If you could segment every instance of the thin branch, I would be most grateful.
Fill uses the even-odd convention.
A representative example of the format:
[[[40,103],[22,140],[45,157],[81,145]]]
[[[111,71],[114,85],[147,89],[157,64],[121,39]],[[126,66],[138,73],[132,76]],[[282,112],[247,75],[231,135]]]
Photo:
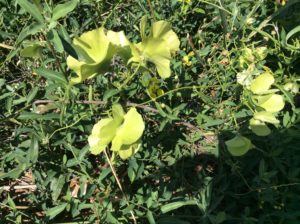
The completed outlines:
[[[0,43],[0,47],[3,48],[9,49],[10,50],[14,50],[15,48],[15,47],[7,45],[3,43]]]
[[[110,159],[106,151],[106,149],[104,149],[104,153],[111,169],[114,176],[116,180],[118,186],[126,201],[127,206],[129,206],[129,203],[128,198],[124,191],[120,181],[115,170],[113,165],[112,164]],[[137,222],[134,214],[132,210],[130,210],[130,211],[134,224],[137,224]]]
[[[18,186],[4,186],[0,187],[0,191],[2,190],[6,191],[17,190],[29,189],[27,190],[35,191],[37,187],[36,185],[22,185]]]

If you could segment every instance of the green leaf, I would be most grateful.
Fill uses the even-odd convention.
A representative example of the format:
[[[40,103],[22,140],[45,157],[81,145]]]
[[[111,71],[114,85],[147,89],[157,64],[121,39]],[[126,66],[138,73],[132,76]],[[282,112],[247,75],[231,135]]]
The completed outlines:
[[[63,204],[57,206],[49,209],[46,211],[46,215],[49,219],[50,220],[54,218],[62,212],[64,211],[67,205],[67,203],[63,203]]]
[[[36,34],[37,33],[43,29],[44,28],[44,24],[37,23],[33,23],[28,26],[24,27],[20,33],[16,41],[16,44],[18,44],[22,42],[27,36]]]
[[[223,223],[226,219],[226,214],[223,210],[222,212],[218,212],[217,216],[216,217],[216,224],[218,224]]]
[[[14,210],[16,210],[16,206],[13,200],[8,193],[8,196],[7,201],[11,209],[12,208]]]
[[[67,14],[71,12],[76,8],[78,1],[76,0],[70,0],[72,1],[68,1],[65,3],[56,5],[54,9],[53,10],[51,21],[55,21],[61,18],[66,16]]]
[[[156,224],[154,217],[151,211],[149,210],[148,210],[146,215],[148,220],[149,224]]]
[[[35,137],[33,137],[31,141],[31,144],[27,155],[29,159],[32,163],[33,164],[35,164],[37,162],[39,153],[39,146],[38,139]]]
[[[255,78],[250,87],[250,90],[255,94],[262,94],[266,93],[274,82],[275,80],[273,76],[268,72],[264,72],[256,78]]]
[[[6,80],[1,78],[0,79],[0,89],[6,82]]]
[[[247,153],[253,146],[250,140],[247,138],[240,135],[238,135],[234,137],[234,138],[227,141],[225,143],[227,147],[229,152],[234,156],[241,156]]]
[[[271,131],[267,125],[263,122],[259,120],[257,120],[253,118],[251,119],[250,120],[250,127],[251,129],[256,135],[261,136],[266,136],[270,134],[271,132]]]
[[[300,25],[295,27],[286,35],[286,36],[284,44],[288,47],[293,50],[299,50],[299,47],[296,47],[290,44],[288,44],[288,40],[294,35],[299,32],[300,32]]]
[[[33,16],[36,20],[42,24],[44,23],[44,19],[38,7],[34,4],[33,4],[26,0],[17,0],[17,3],[26,11],[32,15],[30,16]]]
[[[36,70],[37,74],[50,80],[65,84],[67,83],[67,80],[66,79],[62,73],[51,70],[44,68],[40,68]]]
[[[161,211],[163,214],[177,209],[183,206],[192,205],[197,205],[197,202],[194,200],[190,200],[188,201],[182,201],[174,202],[164,205],[161,207]]]
[[[124,117],[125,114],[123,109],[121,105],[119,104],[114,104],[112,107],[112,114],[114,119],[117,120],[118,123],[121,123],[123,121]]]
[[[20,55],[23,57],[26,57],[37,58],[41,56],[41,51],[43,47],[41,44],[37,43],[33,43],[32,45],[26,47],[20,51]]]
[[[60,115],[55,113],[44,114],[40,114],[29,112],[22,112],[18,117],[18,119],[23,120],[35,120],[37,119],[46,120],[59,119],[60,117]]]
[[[19,177],[23,172],[26,168],[26,164],[21,164],[19,165],[15,168],[6,173],[0,173],[0,180],[6,178],[16,179],[19,178]]]
[[[62,53],[64,51],[64,47],[62,42],[60,38],[60,37],[55,29],[53,29],[49,31],[47,35],[48,39],[52,42],[54,47],[57,52]]]
[[[51,182],[50,187],[52,199],[54,202],[57,201],[58,198],[62,190],[65,183],[65,176],[63,175],[61,175],[57,178],[53,178]]]
[[[37,94],[39,90],[39,88],[37,87],[33,87],[35,88],[31,89],[27,96],[27,103],[29,103],[34,99]]]
[[[146,36],[145,32],[146,33],[147,18],[147,16],[143,16],[140,21],[140,33],[142,40],[144,40]]]

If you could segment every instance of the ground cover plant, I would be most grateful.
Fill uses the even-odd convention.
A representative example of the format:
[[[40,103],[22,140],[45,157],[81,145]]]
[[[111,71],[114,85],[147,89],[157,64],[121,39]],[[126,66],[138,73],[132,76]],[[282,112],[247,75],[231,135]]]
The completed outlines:
[[[152,224],[235,223],[298,223],[300,219],[300,98],[299,94],[300,68],[300,0],[281,1],[261,0],[257,1],[203,0],[127,0],[113,1],[91,0],[49,1],[29,0],[0,0],[0,103],[0,162],[0,223],[148,223]]]

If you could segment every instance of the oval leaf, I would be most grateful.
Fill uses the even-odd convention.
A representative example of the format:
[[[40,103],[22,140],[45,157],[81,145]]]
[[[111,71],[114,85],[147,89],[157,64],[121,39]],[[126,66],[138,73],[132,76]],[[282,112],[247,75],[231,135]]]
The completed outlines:
[[[248,138],[238,135],[232,139],[225,142],[225,143],[227,147],[229,152],[234,156],[241,156],[247,153],[253,146],[251,142]]]
[[[270,134],[271,132],[271,131],[267,125],[263,122],[260,121],[253,118],[251,119],[250,120],[250,127],[253,132],[254,133],[259,136],[266,136]]]
[[[77,5],[77,0],[72,0],[62,4],[57,4],[53,10],[52,21],[55,21],[61,18],[66,16],[69,13],[74,10]]]

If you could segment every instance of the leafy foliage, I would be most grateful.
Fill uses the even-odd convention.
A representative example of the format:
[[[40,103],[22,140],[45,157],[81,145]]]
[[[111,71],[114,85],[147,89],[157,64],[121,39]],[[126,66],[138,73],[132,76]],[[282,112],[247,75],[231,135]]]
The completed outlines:
[[[299,85],[300,77],[299,4],[297,0],[281,1],[177,0],[155,1],[77,1],[0,0],[0,64],[1,68],[0,83],[0,156],[0,223],[213,223],[299,223],[300,166]]]

